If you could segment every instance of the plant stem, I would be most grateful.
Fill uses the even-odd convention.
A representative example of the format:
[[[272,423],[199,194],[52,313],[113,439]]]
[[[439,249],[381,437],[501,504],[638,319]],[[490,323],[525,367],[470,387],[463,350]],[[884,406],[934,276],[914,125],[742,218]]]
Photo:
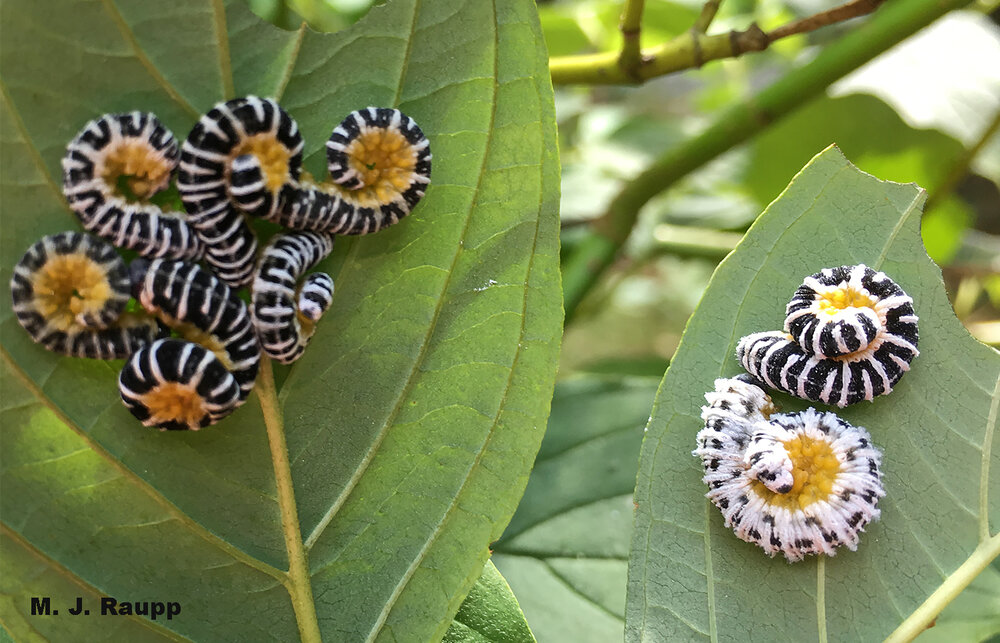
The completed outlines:
[[[261,361],[257,393],[266,427],[274,472],[285,543],[289,561],[289,567],[286,588],[289,593],[299,629],[301,641],[305,643],[322,643],[312,591],[307,555],[301,534],[291,475],[291,471],[283,425],[283,419],[279,405],[270,359],[264,355]]]
[[[706,33],[708,28],[713,20],[721,4],[721,0],[707,0],[704,4],[701,12],[694,25],[693,29],[699,33]]]
[[[619,65],[627,74],[640,67],[642,60],[640,44],[641,18],[645,0],[626,0],[621,19],[620,28],[623,38],[623,45],[618,60]]]
[[[739,56],[743,53],[766,50],[773,41],[792,35],[807,32],[838,22],[873,12],[884,0],[853,0],[834,8],[782,26],[766,34],[755,23],[742,31],[711,35],[705,33],[718,8],[719,0],[709,0],[690,31],[645,52],[639,50],[639,20],[642,9],[642,0],[628,0],[623,14],[621,26],[625,40],[622,51],[572,56],[554,57],[549,61],[553,84],[632,84],[685,69],[700,67],[708,61]]]
[[[981,542],[966,561],[954,572],[908,617],[896,629],[885,641],[885,643],[898,643],[911,641],[928,628],[941,611],[981,572],[1000,554],[1000,533],[987,540]]]
[[[609,204],[604,214],[595,220],[588,234],[566,255],[563,265],[564,302],[567,324],[571,321],[579,303],[614,260],[635,224],[640,210],[652,197],[669,188],[686,175],[753,136],[796,108],[821,93],[832,83],[951,10],[965,5],[969,0],[909,0],[905,2],[888,3],[868,21],[824,49],[809,63],[792,71],[751,99],[724,112],[701,134],[673,148],[653,162],[646,170],[625,185]]]
[[[823,12],[785,24],[768,33],[768,37],[773,41],[788,36],[809,32],[834,23],[840,22],[875,11],[885,0],[852,0],[844,4]]]

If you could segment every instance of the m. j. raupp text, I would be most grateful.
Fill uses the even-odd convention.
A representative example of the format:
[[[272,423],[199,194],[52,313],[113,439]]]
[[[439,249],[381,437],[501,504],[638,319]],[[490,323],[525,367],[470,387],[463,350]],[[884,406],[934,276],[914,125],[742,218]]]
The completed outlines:
[[[97,614],[104,616],[134,615],[147,617],[153,620],[165,616],[168,621],[181,614],[181,606],[179,602],[167,601],[119,601],[112,597],[101,597],[97,610]],[[52,607],[51,597],[31,597],[30,612],[32,616],[55,616],[60,614],[60,610]],[[83,597],[75,597],[75,601],[64,613],[74,616],[85,615],[91,615],[91,610],[85,603]]]

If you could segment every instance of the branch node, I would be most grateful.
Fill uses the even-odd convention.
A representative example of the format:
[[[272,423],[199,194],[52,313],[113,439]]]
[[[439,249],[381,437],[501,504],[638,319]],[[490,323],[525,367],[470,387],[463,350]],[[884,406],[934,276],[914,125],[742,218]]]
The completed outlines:
[[[730,42],[734,56],[738,56],[747,52],[758,52],[767,49],[770,44],[771,39],[756,23],[752,23],[745,31],[730,31]]]
[[[689,30],[691,35],[694,67],[701,69],[705,62],[701,43],[700,39],[703,34],[699,31],[697,25]]]

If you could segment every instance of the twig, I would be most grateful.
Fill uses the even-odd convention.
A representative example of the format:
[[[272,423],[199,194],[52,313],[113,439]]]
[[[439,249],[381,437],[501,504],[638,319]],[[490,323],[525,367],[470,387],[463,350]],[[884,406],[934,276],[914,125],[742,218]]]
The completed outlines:
[[[721,0],[707,0],[703,6],[701,12],[694,25],[693,29],[697,32],[702,34],[706,33],[714,18],[721,4]]]
[[[642,173],[623,187],[602,216],[595,221],[587,235],[567,253],[563,265],[564,302],[567,324],[571,321],[579,303],[611,264],[634,227],[640,208],[654,196],[669,188],[686,175],[749,138],[818,94],[835,81],[951,10],[967,5],[969,0],[910,0],[906,2],[888,3],[869,20],[827,47],[803,67],[793,70],[745,104],[736,105],[721,115],[701,134],[672,149],[655,161]]]
[[[709,61],[737,57],[745,53],[765,50],[776,40],[873,12],[885,0],[852,0],[843,5],[785,25],[765,34],[755,23],[742,31],[733,31],[724,34],[706,35],[704,31],[713,18],[718,6],[718,0],[709,0],[691,30],[657,47],[643,51],[638,50],[639,39],[638,16],[641,12],[641,1],[630,0],[623,14],[622,26],[625,43],[622,52],[610,52],[573,56],[554,57],[549,61],[553,84],[633,84],[686,69],[697,68]],[[625,28],[626,20],[635,25],[634,39],[630,40]],[[636,49],[634,55],[625,52],[634,45]]]
[[[768,36],[771,41],[797,34],[813,31],[822,27],[847,20],[856,17],[868,14],[876,10],[885,0],[854,0],[829,10],[785,24],[771,31]]]
[[[632,74],[643,64],[640,39],[641,19],[645,0],[626,0],[621,19],[620,28],[623,38],[622,49],[618,58],[618,66],[627,74]],[[636,81],[640,80],[637,76]]]

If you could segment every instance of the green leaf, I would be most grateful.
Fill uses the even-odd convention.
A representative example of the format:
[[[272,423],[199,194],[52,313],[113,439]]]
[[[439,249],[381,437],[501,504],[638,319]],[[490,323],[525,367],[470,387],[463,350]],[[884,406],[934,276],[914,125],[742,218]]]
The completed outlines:
[[[548,428],[523,500],[502,539],[494,547],[493,559],[510,584],[540,641],[604,642],[622,639],[628,549],[632,523],[632,498],[639,448],[656,381],[648,378],[618,378],[589,376],[561,382],[556,386]]]
[[[890,633],[968,560],[951,582],[959,586],[1000,551],[1000,536],[994,535],[1000,514],[1000,494],[993,493],[1000,470],[1000,450],[991,447],[1000,405],[1000,354],[972,339],[951,312],[938,268],[927,257],[920,242],[919,215],[925,193],[914,185],[882,182],[856,169],[833,147],[814,158],[760,217],[737,248],[717,269],[660,387],[642,449],[636,492],[636,520],[630,561],[626,640],[745,640],[748,631],[761,640],[880,640]],[[884,454],[885,497],[880,503],[881,519],[867,527],[857,552],[841,551],[835,558],[813,557],[796,564],[766,557],[756,546],[740,541],[723,524],[720,512],[706,499],[700,465],[691,454],[705,392],[713,388],[713,379],[742,372],[733,355],[739,337],[756,330],[781,329],[785,304],[803,277],[825,267],[862,262],[887,272],[913,297],[920,320],[920,355],[891,395],[838,412],[845,420],[867,428]],[[786,410],[804,409],[808,403],[775,393],[775,400]],[[938,609],[948,598],[936,598],[929,607]]]
[[[60,196],[60,160],[66,144],[86,121],[108,111],[152,110],[181,138],[201,114],[223,98],[253,93],[278,97],[305,133],[307,169],[323,177],[323,146],[331,128],[351,110],[369,105],[400,106],[429,134],[434,154],[433,184],[416,212],[394,227],[371,237],[342,239],[324,267],[338,282],[334,303],[302,361],[276,372],[277,392],[266,365],[252,401],[215,427],[189,434],[162,433],[141,428],[117,399],[118,364],[59,357],[31,343],[12,315],[8,296],[0,306],[0,340],[4,366],[1,443],[3,544],[23,553],[24,566],[12,565],[0,618],[14,636],[84,641],[123,625],[77,619],[30,617],[28,595],[44,590],[62,605],[77,595],[181,602],[183,615],[170,621],[136,618],[127,640],[177,639],[294,640],[429,639],[442,636],[517,505],[540,441],[553,384],[561,323],[558,265],[558,167],[552,95],[535,6],[526,0],[439,3],[397,0],[375,8],[352,28],[334,35],[281,31],[253,16],[242,2],[63,1],[56,3],[3,3],[0,13],[5,33],[0,45],[0,151],[4,232],[0,245],[0,278],[5,284],[23,251],[43,234],[80,228]]]
[[[491,561],[487,561],[478,580],[470,591],[455,617],[443,640],[446,643],[534,643],[535,639],[526,622],[516,599],[509,585]]]

